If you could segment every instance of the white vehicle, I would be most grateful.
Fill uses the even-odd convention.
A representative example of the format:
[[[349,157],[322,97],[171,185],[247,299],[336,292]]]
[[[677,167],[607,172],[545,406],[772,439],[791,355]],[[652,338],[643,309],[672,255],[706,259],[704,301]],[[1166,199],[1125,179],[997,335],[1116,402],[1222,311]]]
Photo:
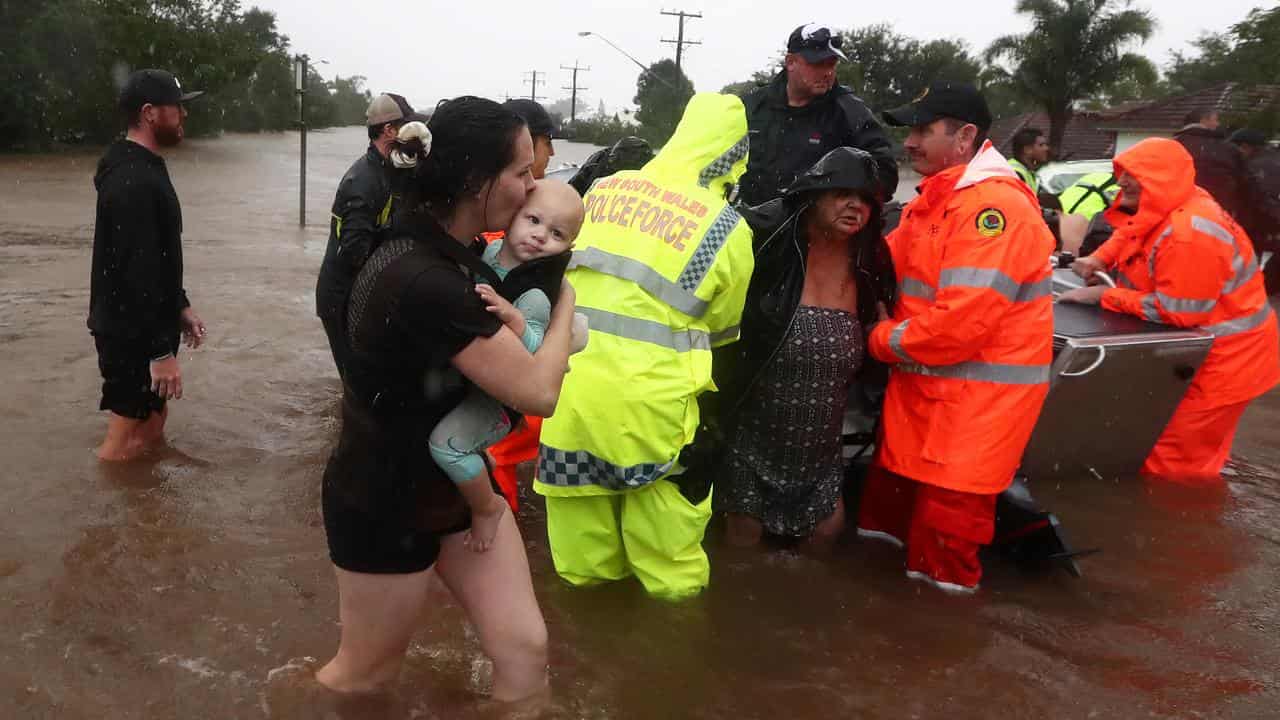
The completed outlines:
[[[1061,193],[1085,175],[1102,172],[1109,173],[1113,171],[1112,161],[1108,160],[1079,160],[1081,161],[1052,162],[1037,171],[1041,190],[1056,195]]]

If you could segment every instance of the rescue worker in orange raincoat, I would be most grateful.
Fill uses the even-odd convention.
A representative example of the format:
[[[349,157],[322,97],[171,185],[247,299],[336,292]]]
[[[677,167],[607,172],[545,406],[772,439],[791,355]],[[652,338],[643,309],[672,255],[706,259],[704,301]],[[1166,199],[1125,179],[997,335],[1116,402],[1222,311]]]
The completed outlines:
[[[899,227],[887,238],[900,288],[892,317],[876,324],[869,336],[868,351],[892,367],[884,405],[877,454],[863,490],[858,527],[859,536],[882,539],[907,548],[907,577],[924,580],[948,592],[973,593],[982,578],[978,550],[993,539],[996,496],[1010,485],[1048,391],[1053,325],[1049,260],[1055,242],[1042,217],[1036,197],[986,138],[992,119],[985,99],[971,84],[935,83],[918,100],[883,115],[888,124],[912,128],[904,145],[915,170],[924,176],[917,198],[905,207]]]
[[[1229,454],[1237,426],[1247,405],[1280,382],[1280,339],[1275,314],[1268,303],[1256,251],[1246,233],[1204,189],[1194,184],[1195,172],[1192,156],[1176,141],[1154,137],[1141,142],[1114,158],[1115,172],[1121,191],[1105,218],[1116,228],[1110,239],[1090,255],[1072,265],[1080,276],[1092,278],[1096,271],[1114,271],[1117,289],[1098,285],[1065,292],[1059,300],[1093,304],[1168,325],[1199,328],[1215,335],[1213,345],[1173,416],[1143,465],[1143,474],[1189,483],[1217,482]]]

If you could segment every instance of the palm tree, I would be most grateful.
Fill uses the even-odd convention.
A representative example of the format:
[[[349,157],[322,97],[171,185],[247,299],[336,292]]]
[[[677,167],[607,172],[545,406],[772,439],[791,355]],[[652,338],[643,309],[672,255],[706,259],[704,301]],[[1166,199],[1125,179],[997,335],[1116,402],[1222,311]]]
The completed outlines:
[[[1144,57],[1127,49],[1146,40],[1154,33],[1155,21],[1149,12],[1132,8],[1130,0],[1018,0],[1016,13],[1031,17],[1033,27],[1027,34],[999,36],[983,54],[991,67],[986,76],[988,81],[1007,86],[1017,94],[1042,106],[1050,119],[1050,145],[1059,149],[1076,102],[1107,91],[1116,84],[1130,79],[1152,84],[1157,77],[1154,65]]]

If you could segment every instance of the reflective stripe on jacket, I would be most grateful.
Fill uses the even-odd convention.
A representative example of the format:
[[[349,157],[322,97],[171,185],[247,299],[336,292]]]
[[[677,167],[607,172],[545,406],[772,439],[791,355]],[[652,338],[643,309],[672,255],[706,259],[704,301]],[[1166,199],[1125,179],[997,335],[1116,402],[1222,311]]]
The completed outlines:
[[[1106,210],[1120,190],[1113,175],[1110,171],[1100,173],[1091,173],[1083,176],[1059,195],[1062,212],[1081,215],[1091,219],[1097,214]]]
[[[1114,269],[1121,287],[1104,292],[1102,307],[1171,326],[1200,328],[1216,335],[1213,347],[1185,396],[1212,408],[1252,400],[1280,382],[1280,341],[1275,314],[1267,301],[1258,259],[1248,236],[1208,192],[1194,184],[1194,160],[1177,141],[1155,138],[1139,143],[1115,158],[1116,174],[1130,173],[1142,186],[1137,213],[1130,216],[1113,208],[1105,216],[1116,228],[1111,239],[1092,255]]]
[[[870,334],[869,348],[876,358],[894,364],[885,400],[878,462],[892,472],[926,483],[964,492],[997,493],[1009,486],[1046,396],[1052,355],[1053,316],[1048,262],[1055,243],[1033,194],[988,142],[969,165],[952,168],[924,179],[919,196],[905,208],[900,226],[887,238],[901,290],[891,321],[879,323]]]
[[[604,494],[642,487],[676,470],[679,451],[692,440],[699,421],[697,395],[713,389],[711,348],[735,341],[753,265],[751,231],[724,197],[747,167],[747,125],[741,100],[728,95],[698,94],[691,100],[675,133],[660,153],[640,171],[624,171],[597,181],[585,198],[586,217],[567,276],[575,289],[577,309],[589,319],[590,335],[587,348],[570,359],[571,371],[565,378],[555,413],[543,423],[536,491],[553,496]]]

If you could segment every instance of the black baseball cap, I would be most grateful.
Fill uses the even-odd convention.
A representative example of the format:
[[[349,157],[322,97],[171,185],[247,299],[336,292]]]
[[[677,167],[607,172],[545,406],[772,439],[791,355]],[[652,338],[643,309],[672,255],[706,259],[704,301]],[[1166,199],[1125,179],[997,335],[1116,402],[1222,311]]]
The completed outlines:
[[[1231,143],[1238,145],[1247,145],[1259,147],[1265,147],[1268,143],[1266,134],[1260,130],[1248,128],[1242,128],[1233,132],[1229,139]]]
[[[125,112],[133,112],[148,104],[160,106],[169,105],[179,105],[201,96],[203,91],[185,92],[177,78],[170,72],[158,69],[141,69],[130,74],[121,90],[119,97],[119,105]]]
[[[549,138],[553,136],[555,128],[551,117],[542,105],[531,99],[509,99],[502,105],[521,117],[525,122],[532,136],[545,136]]]
[[[799,54],[806,61],[812,63],[819,63],[834,58],[847,61],[847,57],[840,49],[843,39],[826,26],[812,23],[798,27],[790,34],[787,45],[787,52]]]
[[[909,104],[882,113],[883,118],[890,126],[913,127],[930,123],[941,118],[951,118],[975,125],[983,132],[988,132],[992,123],[992,116],[985,98],[977,88],[970,83],[948,82],[935,82]]]

